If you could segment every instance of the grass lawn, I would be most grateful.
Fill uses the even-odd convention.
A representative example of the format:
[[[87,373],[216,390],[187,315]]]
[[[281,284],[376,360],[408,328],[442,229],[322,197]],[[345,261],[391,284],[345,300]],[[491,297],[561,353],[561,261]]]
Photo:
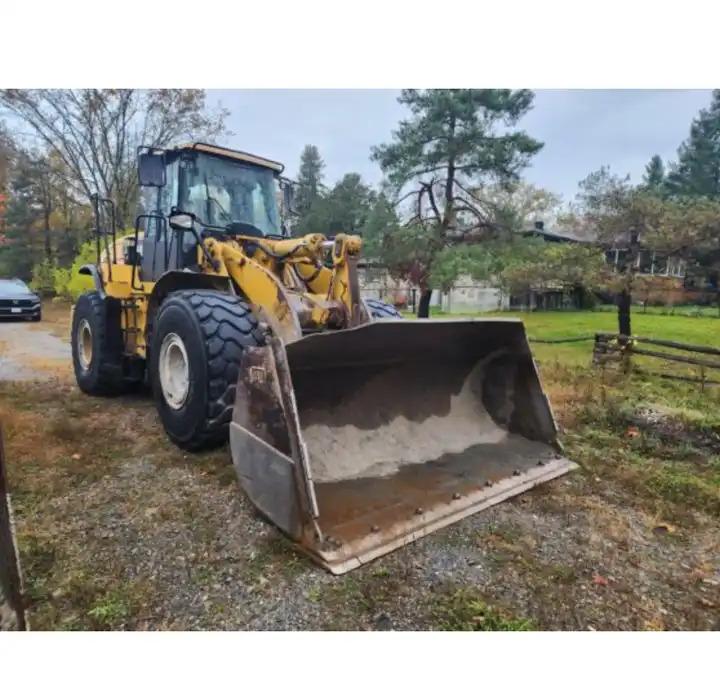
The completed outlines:
[[[523,319],[529,338],[545,340],[591,335],[600,332],[612,333],[617,331],[617,317],[615,313],[600,311],[557,311],[519,312],[513,311],[478,313],[452,314],[435,311],[430,316],[443,319],[469,317],[477,318],[490,317],[515,317]],[[646,313],[639,311],[632,314],[633,334],[644,337],[671,340],[686,343],[720,347],[720,319],[710,316],[695,317]],[[593,339],[583,342],[546,345],[539,343],[533,344],[533,351],[540,362],[557,361],[574,365],[587,365],[591,358]],[[653,360],[655,367],[659,366],[658,360]]]

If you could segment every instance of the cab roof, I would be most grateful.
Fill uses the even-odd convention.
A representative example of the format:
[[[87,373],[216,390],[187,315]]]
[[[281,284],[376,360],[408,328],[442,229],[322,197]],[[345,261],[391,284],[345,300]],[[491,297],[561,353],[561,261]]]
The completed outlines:
[[[246,152],[240,151],[200,142],[192,142],[176,146],[174,150],[194,150],[200,152],[223,157],[269,168],[277,173],[281,173],[284,169],[284,164]]]

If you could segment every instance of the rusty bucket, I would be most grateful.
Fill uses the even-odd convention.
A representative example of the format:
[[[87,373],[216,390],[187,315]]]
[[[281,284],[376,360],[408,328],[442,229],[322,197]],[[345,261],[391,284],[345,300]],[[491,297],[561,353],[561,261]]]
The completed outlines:
[[[429,533],[569,471],[575,464],[562,457],[553,416],[539,379],[521,320],[505,319],[457,321],[382,321],[347,330],[310,335],[285,346],[279,339],[246,351],[238,385],[230,438],[233,460],[241,485],[255,505],[319,563],[334,573],[343,573]]]

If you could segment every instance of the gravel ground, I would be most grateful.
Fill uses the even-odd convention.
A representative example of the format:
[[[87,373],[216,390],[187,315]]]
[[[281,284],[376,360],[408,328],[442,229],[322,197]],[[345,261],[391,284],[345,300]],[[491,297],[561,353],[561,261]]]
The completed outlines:
[[[70,365],[70,356],[71,352],[69,342],[49,333],[46,322],[32,323],[25,320],[15,321],[0,321],[0,380],[11,381],[24,381],[38,379],[44,380],[59,372],[68,372]]]
[[[689,511],[683,522],[669,523],[634,498],[631,489],[600,472],[582,469],[440,531],[343,576],[335,577],[315,567],[253,509],[238,487],[227,449],[194,456],[181,453],[164,439],[149,395],[93,400],[80,394],[66,374],[43,383],[4,383],[0,388],[0,411],[8,431],[7,448],[20,547],[28,587],[30,624],[36,629],[347,629],[380,630],[429,629],[447,626],[444,605],[460,590],[468,590],[510,618],[527,618],[539,629],[720,629],[720,531],[717,518],[703,511]]]

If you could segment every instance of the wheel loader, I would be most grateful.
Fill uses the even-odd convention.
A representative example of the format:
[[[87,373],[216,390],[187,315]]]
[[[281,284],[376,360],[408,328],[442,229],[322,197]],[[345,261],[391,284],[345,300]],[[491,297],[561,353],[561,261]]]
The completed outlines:
[[[290,236],[284,223],[292,197],[292,183],[284,179],[280,162],[200,142],[167,149],[143,147],[138,150],[138,178],[142,194],[133,232],[120,231],[112,201],[95,198],[96,263],[81,269],[94,280],[94,291],[81,295],[73,309],[72,354],[79,389],[91,395],[111,395],[144,381],[151,385],[161,423],[170,439],[182,449],[193,452],[228,443],[240,485],[254,505],[318,563],[338,575],[438,529],[569,471],[574,465],[562,456],[552,412],[539,380],[522,322],[514,319],[448,320],[404,320],[393,306],[361,297],[358,273],[362,240],[352,234]]]

